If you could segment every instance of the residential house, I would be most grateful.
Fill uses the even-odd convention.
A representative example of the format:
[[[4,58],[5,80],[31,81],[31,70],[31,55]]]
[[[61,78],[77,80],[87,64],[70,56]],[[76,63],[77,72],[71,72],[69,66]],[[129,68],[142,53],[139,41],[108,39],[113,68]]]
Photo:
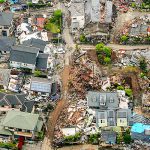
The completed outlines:
[[[11,37],[6,37],[2,36],[1,38],[0,36],[0,50],[1,54],[5,54],[10,53],[11,49],[11,46],[14,46],[16,42],[15,38]]]
[[[50,65],[48,60],[49,54],[39,53],[38,58],[37,56],[36,69],[40,70],[44,70],[43,71],[48,69],[49,67],[50,69]]]
[[[107,144],[116,144],[117,135],[116,132],[112,131],[106,131],[102,130],[101,135],[101,141],[106,143]]]
[[[74,33],[78,30],[84,28],[85,20],[84,5],[84,4],[83,0],[72,0],[69,9],[71,16],[71,32]]]
[[[89,108],[98,109],[103,109],[101,110],[110,109],[117,109],[119,105],[119,99],[117,93],[118,92],[97,92],[89,91],[87,95],[87,101]]]
[[[93,109],[96,113],[95,115],[96,119],[96,123],[98,127],[116,126],[127,127],[125,126],[130,126],[132,122],[131,113],[131,109],[128,108],[126,109],[119,108],[120,99],[119,98],[117,92],[97,92],[89,91],[87,95],[87,104],[89,108]]]
[[[12,34],[13,30],[13,14],[12,13],[4,12],[0,12],[0,36],[10,36]]]
[[[3,130],[7,131],[13,134],[12,135],[17,138],[19,135],[19,137],[22,136],[28,139],[34,139],[38,136],[38,132],[40,132],[42,128],[43,124],[44,123],[40,120],[39,119],[39,115],[37,114],[35,114],[23,112],[12,110],[10,111],[8,111],[8,112],[2,123]]]
[[[51,92],[51,87],[52,83],[50,82],[51,81],[45,78],[33,77],[32,77],[30,85],[30,91],[34,94],[40,94],[49,96]]]
[[[91,23],[99,23],[100,21],[100,14],[101,16],[100,12],[100,9],[101,5],[100,7],[100,1],[98,0],[85,0],[85,16],[86,24]]]
[[[40,49],[33,47],[27,47],[20,45],[18,46],[12,46],[12,49],[10,55],[10,67],[15,68],[22,68],[31,69],[32,71],[33,73],[36,67],[36,62],[39,52]]]
[[[29,112],[30,113],[34,111],[34,106],[35,102],[31,100],[27,100],[25,97],[27,96],[24,94],[8,94],[0,92],[0,113],[7,112],[10,110],[18,110],[18,111],[20,110],[25,112]]]
[[[47,44],[48,43],[40,39],[32,38],[30,39],[29,39],[23,42],[23,45],[27,46],[32,47],[38,48],[40,53],[44,53],[45,52],[45,48]]]

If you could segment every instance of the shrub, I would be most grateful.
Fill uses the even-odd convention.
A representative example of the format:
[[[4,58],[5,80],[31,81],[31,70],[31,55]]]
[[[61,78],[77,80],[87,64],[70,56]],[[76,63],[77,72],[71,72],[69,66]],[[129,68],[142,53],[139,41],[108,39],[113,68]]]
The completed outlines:
[[[74,134],[76,135],[65,136],[64,138],[65,142],[75,142],[79,140],[80,140],[81,134],[79,133]]]
[[[88,142],[92,144],[97,144],[98,142],[99,134],[91,134],[89,137]]]
[[[40,77],[42,74],[42,72],[38,70],[34,71],[34,76],[36,77]]]
[[[147,64],[145,58],[141,58],[139,68],[140,66],[140,68],[143,72],[147,72]]]
[[[125,92],[127,96],[131,97],[133,94],[131,89],[125,89]]]
[[[117,90],[124,90],[124,87],[120,85],[120,86],[117,87]]]
[[[86,43],[84,42],[86,42],[86,38],[84,34],[80,35],[80,42]]]
[[[127,37],[129,36],[123,35],[121,38],[121,42],[127,42],[129,38]]]
[[[130,144],[131,140],[131,135],[127,133],[125,133],[124,137],[123,135],[123,139],[125,143],[126,144]]]

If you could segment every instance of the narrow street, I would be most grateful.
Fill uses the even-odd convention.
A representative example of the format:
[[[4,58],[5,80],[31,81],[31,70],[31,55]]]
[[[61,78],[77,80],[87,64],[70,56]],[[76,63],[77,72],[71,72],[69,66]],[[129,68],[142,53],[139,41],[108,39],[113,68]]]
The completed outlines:
[[[56,123],[57,123],[57,119],[58,119],[60,114],[67,102],[67,95],[68,87],[68,83],[70,68],[70,59],[71,55],[74,51],[75,49],[75,45],[73,41],[72,37],[69,32],[69,28],[67,23],[66,21],[66,17],[68,14],[68,10],[66,10],[66,9],[62,3],[59,3],[58,5],[58,9],[61,9],[64,15],[64,21],[63,19],[65,26],[62,35],[63,38],[66,42],[66,47],[65,45],[66,51],[64,58],[64,67],[63,71],[61,75],[62,79],[62,99],[58,102],[56,107],[54,111],[50,114],[47,127],[48,129],[47,134],[44,139],[42,146],[42,150],[50,150],[52,149],[51,142],[53,139],[53,135]]]

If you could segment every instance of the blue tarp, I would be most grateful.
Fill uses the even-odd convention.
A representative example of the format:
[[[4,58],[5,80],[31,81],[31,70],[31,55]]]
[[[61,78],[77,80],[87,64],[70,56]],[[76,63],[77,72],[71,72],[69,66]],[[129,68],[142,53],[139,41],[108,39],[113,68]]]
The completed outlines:
[[[150,125],[146,125],[141,123],[137,123],[133,124],[133,125],[131,129],[131,132],[142,133],[143,133],[145,129],[150,130]]]

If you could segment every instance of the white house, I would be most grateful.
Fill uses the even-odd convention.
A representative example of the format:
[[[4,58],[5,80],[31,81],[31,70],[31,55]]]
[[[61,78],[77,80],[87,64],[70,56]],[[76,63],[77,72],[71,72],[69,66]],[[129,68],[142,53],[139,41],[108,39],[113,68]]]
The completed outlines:
[[[72,0],[69,9],[71,16],[71,32],[74,33],[78,30],[82,28],[84,28],[85,20],[84,5],[84,1],[82,0]]]

